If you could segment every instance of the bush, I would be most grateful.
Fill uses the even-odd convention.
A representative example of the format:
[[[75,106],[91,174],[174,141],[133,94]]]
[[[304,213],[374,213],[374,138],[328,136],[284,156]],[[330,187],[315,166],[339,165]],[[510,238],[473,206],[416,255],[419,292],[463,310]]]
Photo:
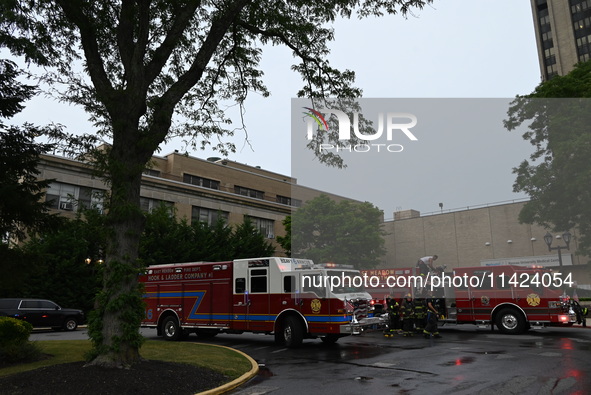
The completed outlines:
[[[41,352],[39,348],[34,344],[28,341],[31,332],[33,328],[28,322],[8,317],[0,317],[0,363],[10,363],[32,361],[39,359]]]
[[[0,317],[0,349],[2,349],[8,345],[16,345],[26,343],[28,340],[31,332],[33,328],[31,324],[25,321],[7,317]]]

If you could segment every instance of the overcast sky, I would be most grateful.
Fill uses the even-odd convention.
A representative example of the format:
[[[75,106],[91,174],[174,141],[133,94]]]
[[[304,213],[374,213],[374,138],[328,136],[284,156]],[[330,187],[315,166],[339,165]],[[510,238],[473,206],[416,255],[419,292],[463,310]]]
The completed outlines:
[[[336,40],[333,44],[330,59],[334,66],[355,70],[357,77],[357,86],[361,87],[366,98],[512,98],[516,95],[530,93],[540,81],[531,9],[528,1],[503,0],[489,1],[457,0],[435,0],[434,4],[406,19],[400,16],[339,21],[335,24]],[[497,153],[503,162],[478,161],[478,155],[472,155],[464,168],[475,174],[489,174],[492,167],[495,175],[482,178],[480,186],[472,177],[461,177],[463,169],[456,163],[448,169],[444,155],[436,163],[425,159],[423,168],[404,169],[413,175],[412,180],[387,200],[376,194],[350,196],[357,199],[370,201],[385,211],[386,218],[391,218],[394,210],[411,208],[424,212],[439,210],[438,203],[443,201],[445,209],[451,209],[503,201],[524,197],[511,192],[514,176],[510,170],[530,154],[531,146],[513,133],[501,130],[482,139],[462,139],[462,150],[469,152],[498,150],[500,146],[510,148]],[[238,151],[229,159],[288,175],[293,173],[291,165],[291,100],[301,86],[300,77],[289,69],[294,59],[286,48],[265,48],[262,65],[271,97],[265,99],[253,96],[248,100],[245,119],[248,130],[250,145],[244,143],[243,136],[234,136]],[[75,108],[39,98],[31,102],[14,123],[25,120],[39,124],[54,122],[66,125],[69,130],[91,130],[84,113]],[[324,183],[312,174],[297,174],[299,183],[321,189]],[[454,179],[454,187],[441,196],[429,186],[444,181]],[[163,147],[161,155],[183,147],[177,141]],[[196,151],[188,154],[202,158],[220,155],[214,152]],[[339,190],[338,185],[329,187],[333,193],[348,194],[347,189]],[[382,179],[395,177],[391,169],[382,173]],[[427,154],[416,148],[416,155]],[[494,148],[488,145],[494,140]]]

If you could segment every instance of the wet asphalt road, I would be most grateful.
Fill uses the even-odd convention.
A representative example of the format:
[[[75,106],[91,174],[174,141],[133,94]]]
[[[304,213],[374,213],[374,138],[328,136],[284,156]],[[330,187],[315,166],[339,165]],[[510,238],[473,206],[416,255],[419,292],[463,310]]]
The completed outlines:
[[[326,345],[318,340],[305,340],[302,348],[294,350],[275,345],[272,336],[247,334],[239,335],[220,335],[205,342],[236,348],[253,357],[262,366],[258,376],[232,393],[236,395],[273,394],[299,395],[317,393],[340,394],[501,394],[591,394],[591,328],[574,328],[532,330],[522,335],[505,335],[469,325],[441,328],[442,339],[425,339],[421,336],[384,338],[380,332],[367,332],[360,336],[343,338],[335,345]],[[86,331],[81,329],[73,333],[55,332],[40,332],[32,335],[31,340],[45,340],[67,338],[86,338]],[[156,338],[156,331],[144,329],[142,333],[148,338]],[[200,341],[192,335],[186,341]]]
[[[270,336],[243,335],[219,335],[213,342],[242,350],[264,365],[259,376],[233,394],[292,394],[297,395],[317,393],[332,394],[507,394],[591,394],[591,330],[574,328],[531,331],[526,334],[513,336],[477,329],[473,325],[442,330],[443,339],[425,339],[419,336],[408,338],[403,337],[385,338],[378,332],[342,339],[335,345],[326,346],[317,340],[308,340],[300,350],[290,350],[274,345]]]

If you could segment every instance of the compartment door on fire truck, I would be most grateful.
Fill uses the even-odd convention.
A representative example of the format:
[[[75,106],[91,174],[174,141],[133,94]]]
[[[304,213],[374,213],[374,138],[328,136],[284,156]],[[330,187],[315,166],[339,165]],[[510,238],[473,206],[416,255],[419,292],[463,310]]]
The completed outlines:
[[[271,301],[272,310],[279,312],[288,309],[294,309],[299,310],[302,303],[302,299],[300,293],[298,273],[282,273],[282,287],[280,297],[280,299],[274,298]]]
[[[459,322],[472,321],[474,316],[473,313],[473,306],[472,293],[469,285],[464,281],[458,281],[467,277],[466,271],[455,269],[453,275],[456,281],[453,283],[454,288],[455,300],[451,301],[449,312],[449,319],[455,319]],[[460,276],[460,279],[456,278]]]
[[[483,321],[489,322],[491,315],[491,302],[496,300],[496,292],[494,286],[494,278],[491,269],[483,269],[481,270],[475,270],[472,275],[472,279],[469,285],[472,292],[472,304],[474,320],[478,322]]]
[[[269,260],[261,260],[254,264],[249,261],[248,276],[248,280],[250,292],[250,303],[248,307],[248,329],[255,331],[259,330],[264,331],[272,330],[274,322],[274,318],[269,317],[270,292],[269,287]]]
[[[248,266],[240,267],[235,267],[233,305],[233,312],[232,316],[233,328],[237,330],[263,330],[267,326],[273,326],[268,324],[269,319],[269,261],[265,259],[248,261]]]

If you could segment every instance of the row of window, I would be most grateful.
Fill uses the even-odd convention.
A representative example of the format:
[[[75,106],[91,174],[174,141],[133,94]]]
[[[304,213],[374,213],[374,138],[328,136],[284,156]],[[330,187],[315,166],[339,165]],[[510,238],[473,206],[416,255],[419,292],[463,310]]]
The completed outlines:
[[[74,211],[80,208],[96,208],[102,212],[104,199],[104,191],[96,189],[57,182],[51,183],[46,192],[46,200],[49,204],[50,208],[65,211]],[[203,222],[209,225],[214,225],[221,218],[224,222],[228,222],[229,212],[201,207],[192,206],[191,222]],[[262,235],[268,238],[274,238],[274,220],[249,216],[256,229],[260,231]],[[140,209],[145,212],[150,212],[161,205],[164,205],[169,208],[171,213],[175,203],[144,197],[140,197]]]
[[[189,174],[183,174],[183,182],[190,184],[199,186],[212,189],[219,190],[220,183],[219,181],[210,179]]]
[[[79,206],[87,208],[95,208],[101,211],[103,210],[104,195],[104,191],[95,189],[56,182],[51,183],[46,192],[45,198],[50,208],[66,211],[73,211],[79,207]]]
[[[190,184],[212,189],[216,190],[220,190],[220,181],[189,174],[183,174],[183,182]],[[235,185],[234,188],[234,193],[238,195],[264,200],[265,198],[265,192],[251,188]],[[276,198],[276,202],[279,203],[295,207],[300,207],[302,202],[298,199],[294,199],[285,196],[277,195]]]
[[[191,219],[192,223],[201,222],[211,226],[217,223],[217,221],[221,219],[225,224],[228,220],[229,212],[201,207],[193,206]],[[274,220],[258,217],[248,216],[255,228],[266,238],[274,238]]]
[[[104,208],[105,191],[82,186],[78,186],[59,182],[54,182],[49,185],[45,195],[45,200],[49,205],[50,208],[63,211],[76,211],[82,208],[93,208],[102,212]],[[145,212],[150,212],[157,207],[162,204],[172,209],[174,203],[150,198],[140,197],[140,208]]]
[[[591,0],[584,0],[579,2],[578,3],[578,4],[571,5],[571,12],[574,14],[578,12],[582,12],[583,11],[591,8]],[[571,1],[571,4],[576,2]]]
[[[578,47],[586,45],[591,43],[591,34],[578,38],[577,37],[576,43]]]
[[[549,24],[550,22],[549,15],[539,16],[539,24],[542,25]]]
[[[234,192],[239,195],[246,196],[259,199],[264,199],[264,192],[262,191],[257,190],[240,186],[236,185],[234,188]]]
[[[576,31],[587,27],[591,27],[591,17],[586,17],[573,23],[574,29]]]
[[[140,197],[140,207],[143,212],[151,212],[162,205],[166,206],[169,210],[169,214],[172,215],[172,210],[174,206],[174,203],[157,199],[148,198]]]

